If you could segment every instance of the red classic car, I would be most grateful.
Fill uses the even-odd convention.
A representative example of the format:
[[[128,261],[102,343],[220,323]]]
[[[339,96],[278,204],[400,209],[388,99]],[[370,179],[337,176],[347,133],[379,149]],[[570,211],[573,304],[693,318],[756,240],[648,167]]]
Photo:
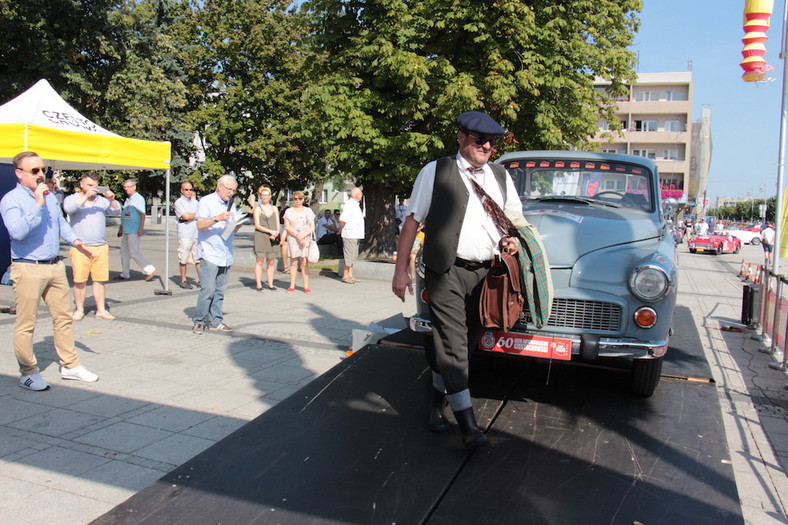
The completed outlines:
[[[710,252],[718,255],[724,253],[739,253],[742,245],[742,241],[734,236],[710,234],[706,235],[696,236],[688,241],[688,246],[690,253],[703,252]]]

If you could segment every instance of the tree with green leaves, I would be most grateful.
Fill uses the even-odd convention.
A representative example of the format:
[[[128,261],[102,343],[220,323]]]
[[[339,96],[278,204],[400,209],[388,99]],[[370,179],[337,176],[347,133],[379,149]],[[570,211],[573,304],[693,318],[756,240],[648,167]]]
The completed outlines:
[[[302,92],[309,79],[303,76],[303,65],[311,54],[303,43],[303,35],[307,28],[304,17],[290,7],[290,1],[220,0],[207,0],[196,10],[193,50],[188,57],[190,113],[189,118],[201,138],[206,158],[199,170],[200,180],[195,180],[198,186],[209,187],[223,174],[232,173],[239,179],[239,192],[243,195],[255,192],[258,185],[266,183],[276,191],[285,188],[302,189],[315,177],[325,176],[326,164],[313,154],[308,133],[303,132],[301,122],[308,117],[299,104]]]
[[[523,2],[519,0],[484,2],[437,0],[410,1],[404,0],[309,0],[303,5],[312,18],[311,43],[320,55],[310,76],[313,80],[300,102],[321,117],[312,126],[325,151],[324,156],[333,169],[351,174],[364,188],[367,206],[367,255],[389,254],[394,248],[394,237],[381,233],[392,231],[394,195],[407,193],[420,167],[430,159],[456,152],[456,115],[472,109],[486,111],[511,132],[498,151],[522,149],[586,147],[598,129],[598,121],[603,118],[616,125],[613,97],[626,93],[626,85],[634,81],[633,53],[626,48],[632,43],[640,0],[583,0]],[[594,90],[595,75],[611,82],[606,93]]]

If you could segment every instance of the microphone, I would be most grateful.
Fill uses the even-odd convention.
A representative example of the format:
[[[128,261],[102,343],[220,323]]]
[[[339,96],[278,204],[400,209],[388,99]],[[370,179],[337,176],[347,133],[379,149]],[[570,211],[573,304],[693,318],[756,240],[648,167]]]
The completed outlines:
[[[36,183],[39,184],[45,183],[44,182],[44,178],[40,177],[36,179]],[[43,194],[45,195],[45,196],[49,194],[49,190],[45,190]]]
[[[229,211],[231,210],[233,203],[233,201],[232,196],[228,201],[226,211],[230,212]]]

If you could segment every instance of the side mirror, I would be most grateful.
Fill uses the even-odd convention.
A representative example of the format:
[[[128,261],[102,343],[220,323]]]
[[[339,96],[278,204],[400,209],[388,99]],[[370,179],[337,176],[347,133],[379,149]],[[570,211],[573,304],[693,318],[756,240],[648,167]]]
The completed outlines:
[[[663,216],[669,216],[673,214],[678,208],[678,201],[674,198],[670,197],[662,200],[662,210]]]

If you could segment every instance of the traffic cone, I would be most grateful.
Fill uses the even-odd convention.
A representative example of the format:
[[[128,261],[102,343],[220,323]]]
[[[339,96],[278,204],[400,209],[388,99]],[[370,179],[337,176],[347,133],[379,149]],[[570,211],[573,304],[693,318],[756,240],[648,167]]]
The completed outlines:
[[[758,264],[756,271],[756,273],[754,277],[753,284],[758,284],[760,283],[762,267]]]
[[[752,279],[753,277],[753,270],[752,263],[748,263],[748,266],[745,278],[745,281],[748,281]]]
[[[746,266],[745,259],[742,259],[740,269],[739,275],[740,277],[744,277],[746,273]]]

